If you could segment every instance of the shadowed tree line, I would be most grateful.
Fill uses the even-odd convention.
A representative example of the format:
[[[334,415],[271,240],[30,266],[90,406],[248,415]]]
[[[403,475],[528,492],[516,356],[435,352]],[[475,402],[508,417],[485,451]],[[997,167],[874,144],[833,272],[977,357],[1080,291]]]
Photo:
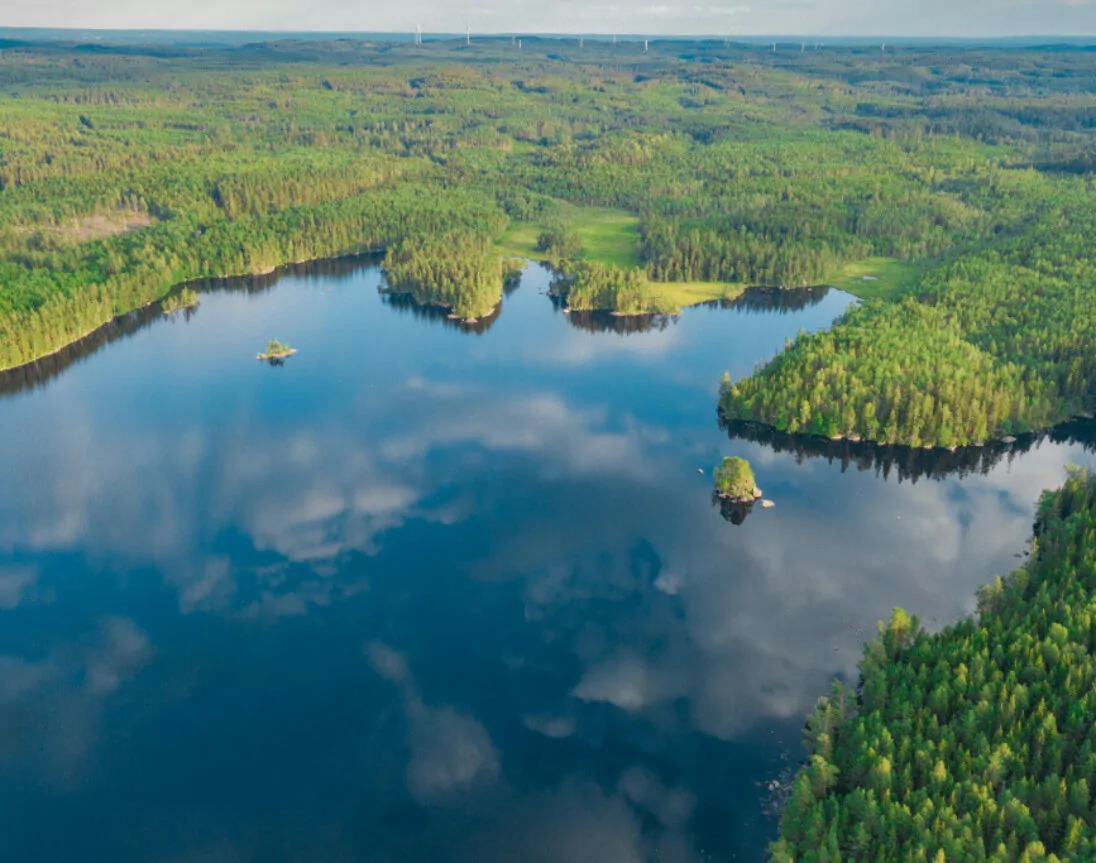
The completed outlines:
[[[1066,423],[1041,433],[1025,435],[1008,444],[999,442],[980,447],[965,447],[948,450],[879,445],[869,442],[835,441],[824,438],[789,434],[761,424],[731,420],[721,416],[720,425],[732,440],[744,440],[761,444],[777,452],[794,454],[799,463],[812,459],[822,459],[831,464],[840,464],[842,471],[872,472],[885,479],[915,483],[920,479],[939,480],[987,474],[1002,464],[1010,464],[1015,457],[1029,452],[1046,442],[1058,444],[1079,444],[1096,453],[1096,422],[1080,420]]]

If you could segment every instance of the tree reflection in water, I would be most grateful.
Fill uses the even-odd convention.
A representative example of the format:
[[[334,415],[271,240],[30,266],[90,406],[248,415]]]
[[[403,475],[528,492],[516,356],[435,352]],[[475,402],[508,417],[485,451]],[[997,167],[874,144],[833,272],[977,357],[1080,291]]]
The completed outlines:
[[[97,353],[107,345],[130,336],[163,318],[163,301],[158,301],[117,317],[80,339],[51,354],[26,365],[0,372],[0,396],[41,388],[67,369]],[[195,291],[200,295],[216,293],[260,294],[268,291],[286,276],[348,276],[368,267],[377,265],[379,259],[374,255],[359,255],[287,265],[271,273],[196,280],[176,287],[167,296],[174,296],[185,290]],[[188,323],[198,311],[197,307],[182,309],[180,314],[168,319],[172,321],[181,320]]]
[[[439,306],[419,304],[410,294],[383,292],[381,296],[385,305],[400,313],[409,314],[418,320],[438,324],[472,334],[481,335],[487,332],[498,320],[501,314],[502,304],[497,305],[491,314],[472,321],[467,321],[451,317],[449,310]]]
[[[923,478],[942,480],[952,477],[961,478],[972,475],[986,475],[1002,462],[1011,463],[1015,457],[1029,452],[1046,441],[1058,444],[1080,444],[1096,452],[1096,420],[1075,420],[1042,433],[1022,435],[1011,443],[995,442],[982,447],[964,447],[953,450],[941,449],[920,449],[903,446],[882,446],[870,443],[787,434],[771,427],[743,421],[729,421],[720,414],[720,425],[731,438],[762,444],[779,453],[794,453],[799,464],[808,459],[824,459],[830,463],[839,462],[843,473],[851,467],[859,471],[873,471],[883,478],[914,483]]]
[[[752,512],[757,502],[740,502],[722,498],[718,493],[712,492],[712,506],[719,506],[723,519],[736,526],[741,526]]]

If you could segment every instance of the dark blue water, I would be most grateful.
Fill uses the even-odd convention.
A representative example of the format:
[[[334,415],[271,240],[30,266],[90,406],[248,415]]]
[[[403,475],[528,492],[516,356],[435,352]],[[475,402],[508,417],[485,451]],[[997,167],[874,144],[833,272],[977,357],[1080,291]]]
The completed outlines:
[[[209,291],[193,317],[130,322],[126,337],[102,348],[31,390],[9,375],[0,410],[0,860],[238,863],[254,861],[758,861],[775,828],[773,787],[797,764],[802,718],[835,675],[854,676],[861,643],[896,604],[939,626],[970,610],[977,585],[1014,567],[1029,535],[1035,497],[1061,480],[1067,463],[1094,461],[1081,444],[1047,441],[961,463],[920,461],[733,438],[718,426],[714,403],[721,373],[746,374],[798,332],[827,326],[849,297],[818,291],[790,309],[764,294],[734,308],[697,308],[644,330],[637,323],[563,316],[544,293],[549,278],[534,268],[496,317],[473,332],[379,294],[377,270],[340,265],[286,276],[267,289]],[[755,509],[738,527],[710,499],[710,469],[724,454],[749,457],[775,510]],[[301,350],[280,369],[254,361],[255,352],[276,336]]]

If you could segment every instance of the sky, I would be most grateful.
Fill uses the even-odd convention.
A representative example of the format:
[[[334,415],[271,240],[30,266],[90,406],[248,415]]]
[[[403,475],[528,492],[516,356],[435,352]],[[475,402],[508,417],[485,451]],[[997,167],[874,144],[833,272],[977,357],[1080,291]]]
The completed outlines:
[[[352,31],[356,32],[409,31],[419,22],[426,32],[463,32],[466,22],[477,32],[682,34],[727,36],[764,34],[933,36],[966,37],[1042,35],[1096,35],[1096,0],[462,0],[406,0],[397,4],[384,0],[189,0],[180,4],[157,0],[0,0],[0,26],[123,29],[207,29]]]

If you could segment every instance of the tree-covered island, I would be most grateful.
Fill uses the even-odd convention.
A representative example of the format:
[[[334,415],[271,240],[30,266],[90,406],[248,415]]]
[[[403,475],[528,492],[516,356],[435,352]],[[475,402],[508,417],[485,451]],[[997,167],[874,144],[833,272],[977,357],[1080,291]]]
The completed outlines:
[[[270,340],[264,352],[258,354],[256,359],[262,361],[266,361],[273,365],[280,365],[287,358],[296,354],[297,350],[293,348],[289,345],[277,340]]]
[[[751,503],[761,499],[764,493],[757,486],[754,474],[748,461],[735,457],[725,457],[721,465],[713,469],[715,492],[721,499],[734,503]]]

